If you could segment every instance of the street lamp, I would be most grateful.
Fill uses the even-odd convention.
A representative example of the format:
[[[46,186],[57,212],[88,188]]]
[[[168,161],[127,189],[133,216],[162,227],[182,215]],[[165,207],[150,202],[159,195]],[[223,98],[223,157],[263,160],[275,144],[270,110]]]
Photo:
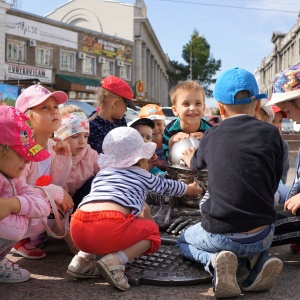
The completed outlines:
[[[194,40],[200,38],[201,38],[205,35],[203,34],[201,34],[201,35],[193,37],[191,41],[190,48],[190,80],[192,80],[192,45]]]

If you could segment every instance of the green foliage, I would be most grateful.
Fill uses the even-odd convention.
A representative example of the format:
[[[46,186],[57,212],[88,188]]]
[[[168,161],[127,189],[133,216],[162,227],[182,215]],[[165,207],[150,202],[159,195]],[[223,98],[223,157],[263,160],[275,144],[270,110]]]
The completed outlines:
[[[206,40],[205,37],[201,36],[199,38],[199,32],[195,29],[193,33],[189,42],[183,46],[182,56],[187,65],[180,63],[176,61],[171,61],[172,70],[168,70],[168,73],[171,78],[176,84],[178,81],[190,79],[199,81],[205,90],[207,98],[212,96],[212,91],[209,87],[217,81],[212,77],[219,71],[221,67],[221,60],[216,60],[210,52],[210,46]],[[190,78],[190,71],[191,57],[192,59],[192,78]]]

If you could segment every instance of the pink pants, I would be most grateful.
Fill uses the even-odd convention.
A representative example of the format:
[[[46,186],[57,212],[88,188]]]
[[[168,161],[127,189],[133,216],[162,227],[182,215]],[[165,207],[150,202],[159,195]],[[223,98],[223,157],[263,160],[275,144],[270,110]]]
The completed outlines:
[[[133,245],[142,240],[149,240],[151,243],[150,249],[144,253],[146,254],[152,253],[157,251],[161,243],[158,226],[155,222],[145,219],[134,218],[132,214],[126,216],[122,213],[118,211],[113,211],[109,210],[105,211],[87,212],[77,209],[72,216],[70,226],[70,230],[73,241],[80,250],[89,253],[93,253],[102,255],[113,252],[123,250]]]

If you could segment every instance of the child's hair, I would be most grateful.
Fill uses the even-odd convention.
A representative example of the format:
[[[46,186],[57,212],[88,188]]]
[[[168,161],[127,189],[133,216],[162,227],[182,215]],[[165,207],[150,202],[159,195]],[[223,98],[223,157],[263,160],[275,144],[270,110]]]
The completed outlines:
[[[142,159],[141,159],[132,166],[137,166],[147,171],[149,170],[148,160],[144,158]]]
[[[6,156],[8,151],[8,150],[11,148],[7,145],[0,144],[0,156],[1,154],[4,158]]]
[[[197,91],[201,92],[203,96],[203,100],[205,101],[205,92],[203,88],[197,81],[187,80],[185,81],[181,81],[170,90],[169,94],[171,99],[172,105],[176,105],[176,103],[177,97],[180,92]]]
[[[76,112],[83,112],[82,109],[75,105],[68,105],[64,106],[60,108],[59,109],[60,114],[63,116],[67,114],[73,113]]]

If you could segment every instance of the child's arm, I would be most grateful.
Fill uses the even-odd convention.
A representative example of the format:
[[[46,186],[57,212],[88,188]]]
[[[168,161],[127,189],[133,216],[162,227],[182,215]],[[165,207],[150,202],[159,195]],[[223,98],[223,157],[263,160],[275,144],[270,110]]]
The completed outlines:
[[[197,138],[199,141],[203,136],[203,132],[193,132],[195,133],[191,133],[190,136]]]
[[[195,182],[186,186],[188,187],[186,192],[185,195],[193,197],[199,197],[203,192],[203,191],[202,187],[199,187],[197,183],[198,182]]]
[[[284,210],[289,210],[293,213],[292,214],[296,215],[297,210],[300,208],[300,194],[297,194],[293,196],[284,203]]]
[[[69,143],[58,138],[51,138],[57,143],[51,147],[55,152],[57,155],[70,156],[71,156],[71,151]]]
[[[17,214],[20,212],[21,206],[19,199],[16,197],[13,197],[9,198],[0,198],[0,220],[1,220],[11,214]]]
[[[181,158],[180,156],[181,161],[182,159],[188,167],[189,168],[191,168],[190,164],[191,162],[191,160],[196,150],[196,148],[194,147],[190,147],[186,149],[183,152]]]

